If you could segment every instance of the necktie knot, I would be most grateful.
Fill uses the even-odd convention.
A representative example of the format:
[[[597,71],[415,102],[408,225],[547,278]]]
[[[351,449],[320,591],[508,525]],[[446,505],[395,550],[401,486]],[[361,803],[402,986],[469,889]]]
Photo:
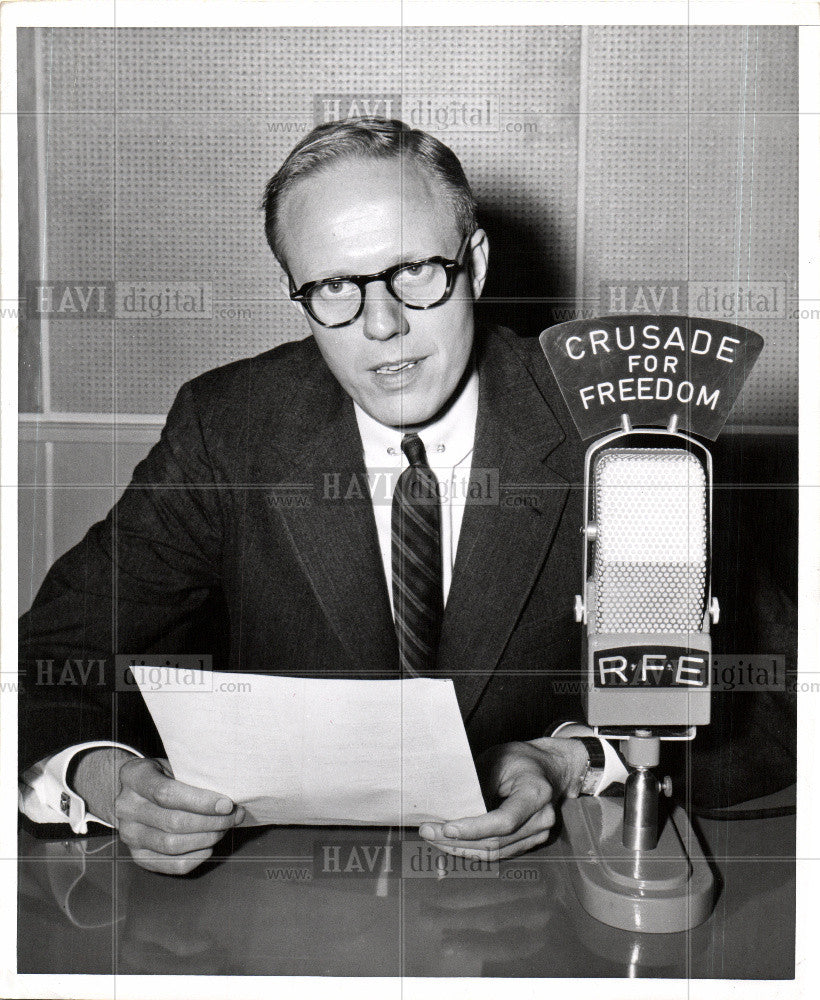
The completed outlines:
[[[409,433],[404,435],[401,443],[401,447],[411,466],[426,468],[427,466],[426,452],[423,443],[418,435],[414,433]]]

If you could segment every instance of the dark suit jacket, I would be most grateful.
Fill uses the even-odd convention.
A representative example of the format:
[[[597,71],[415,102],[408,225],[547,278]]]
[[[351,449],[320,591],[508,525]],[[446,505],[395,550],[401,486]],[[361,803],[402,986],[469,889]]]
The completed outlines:
[[[396,677],[400,674],[396,640],[352,402],[326,368],[312,337],[203,374],[181,388],[159,442],[136,468],[132,482],[106,520],[93,526],[82,542],[55,563],[21,626],[23,689],[21,700],[21,768],[74,742],[115,738],[155,755],[162,747],[138,691],[118,691],[113,657],[117,652],[156,662],[157,654],[212,654],[217,670],[361,678]],[[500,330],[476,338],[480,388],[473,466],[498,475],[499,495],[493,503],[467,503],[439,647],[439,674],[452,678],[474,753],[497,743],[542,736],[551,719],[579,714],[579,696],[559,689],[580,670],[580,628],[573,619],[573,595],[580,590],[582,446],[538,344]],[[66,660],[82,662],[83,669],[63,669]]]

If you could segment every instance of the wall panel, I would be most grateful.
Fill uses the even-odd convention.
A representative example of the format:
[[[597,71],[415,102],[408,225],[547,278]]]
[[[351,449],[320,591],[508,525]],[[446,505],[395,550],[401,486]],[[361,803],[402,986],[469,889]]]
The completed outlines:
[[[589,29],[586,74],[588,86],[586,129],[583,286],[585,296],[596,297],[602,281],[697,282],[685,310],[692,316],[704,312],[697,293],[704,283],[733,282],[739,293],[749,290],[752,280],[765,291],[777,285],[764,312],[738,316],[731,310],[721,317],[759,331],[767,344],[729,420],[735,424],[792,427],[797,425],[797,320],[789,318],[797,298],[797,30],[779,27],[712,27],[706,28],[609,26]]]

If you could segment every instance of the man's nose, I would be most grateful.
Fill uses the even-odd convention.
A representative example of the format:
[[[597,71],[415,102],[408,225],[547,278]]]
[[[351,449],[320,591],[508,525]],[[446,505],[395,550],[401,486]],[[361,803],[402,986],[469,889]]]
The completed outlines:
[[[362,317],[364,334],[368,339],[386,340],[398,335],[403,335],[410,331],[402,304],[391,295],[384,282],[370,282],[365,289],[365,299]]]

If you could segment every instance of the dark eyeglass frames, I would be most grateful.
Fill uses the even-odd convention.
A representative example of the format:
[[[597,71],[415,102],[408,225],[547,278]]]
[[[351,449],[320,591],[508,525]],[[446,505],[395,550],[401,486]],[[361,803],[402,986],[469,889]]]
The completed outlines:
[[[409,308],[423,310],[439,305],[450,296],[456,272],[463,266],[464,258],[472,233],[464,239],[454,260],[438,256],[397,264],[371,275],[346,275],[308,282],[296,290],[289,275],[290,298],[301,303],[318,323],[326,327],[342,327],[353,323],[363,312],[366,286],[371,282],[383,281],[392,296]]]

